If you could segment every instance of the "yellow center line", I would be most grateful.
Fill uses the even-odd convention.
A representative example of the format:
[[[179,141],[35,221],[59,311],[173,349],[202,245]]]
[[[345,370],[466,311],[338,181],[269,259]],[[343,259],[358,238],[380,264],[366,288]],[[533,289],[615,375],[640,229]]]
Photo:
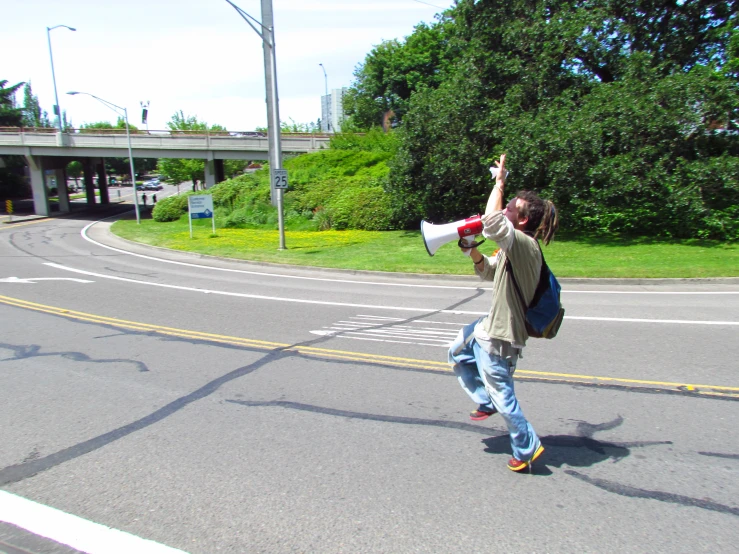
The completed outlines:
[[[106,325],[142,332],[150,332],[183,338],[207,341],[273,351],[279,350],[299,353],[304,355],[380,365],[386,365],[433,371],[452,372],[449,364],[441,361],[425,360],[322,348],[252,339],[163,326],[114,318],[45,305],[10,297],[0,295],[0,303],[21,308],[42,312],[77,320]],[[515,372],[518,378],[574,383],[614,383],[635,387],[659,387],[712,396],[739,396],[739,387],[659,381],[554,372],[548,372],[519,369]]]

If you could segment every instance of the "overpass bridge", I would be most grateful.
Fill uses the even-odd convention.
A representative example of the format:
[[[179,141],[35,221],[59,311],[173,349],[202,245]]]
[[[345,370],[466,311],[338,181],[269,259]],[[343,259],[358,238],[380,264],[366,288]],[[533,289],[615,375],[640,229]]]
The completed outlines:
[[[82,162],[87,203],[96,204],[93,175],[97,172],[101,203],[109,203],[108,185],[104,165],[104,157],[128,158],[128,139],[124,129],[83,129],[61,133],[54,129],[0,128],[0,155],[21,155],[27,158],[36,214],[49,215],[48,189],[46,182],[47,174],[52,170],[57,184],[60,212],[69,212],[69,201],[65,168],[70,161],[77,160]],[[138,131],[130,132],[132,157],[137,158],[192,158],[205,160],[205,187],[209,188],[224,179],[223,160],[238,160],[251,161],[268,159],[268,139],[266,134],[253,132],[236,133],[197,131]],[[287,155],[314,152],[329,146],[330,135],[295,134],[283,133],[281,137],[282,153]]]

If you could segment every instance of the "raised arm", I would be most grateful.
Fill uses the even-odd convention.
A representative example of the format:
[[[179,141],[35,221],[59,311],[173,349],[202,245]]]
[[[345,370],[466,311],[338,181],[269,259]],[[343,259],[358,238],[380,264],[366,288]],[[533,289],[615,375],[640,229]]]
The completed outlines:
[[[495,184],[489,198],[485,212],[486,215],[494,211],[502,211],[504,206],[503,201],[506,172],[505,166],[506,154],[504,153],[500,156],[500,160],[495,162],[496,168],[491,167],[491,174],[493,173],[493,169],[497,169],[497,174],[495,178]]]

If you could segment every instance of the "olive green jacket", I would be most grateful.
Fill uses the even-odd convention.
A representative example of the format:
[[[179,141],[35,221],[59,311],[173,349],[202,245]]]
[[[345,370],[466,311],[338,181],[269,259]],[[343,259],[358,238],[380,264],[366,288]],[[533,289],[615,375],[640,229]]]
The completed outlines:
[[[527,306],[531,302],[539,279],[542,260],[541,252],[536,240],[520,231],[513,229],[512,225],[505,217],[502,211],[495,211],[482,217],[484,226],[483,235],[499,243],[500,249],[496,256],[485,256],[484,263],[474,267],[481,279],[493,281],[493,297],[490,312],[483,323],[485,331],[492,338],[508,342],[515,346],[523,347],[529,336],[525,327],[524,309],[512,281],[510,274],[505,268],[506,259],[510,259],[515,276]]]

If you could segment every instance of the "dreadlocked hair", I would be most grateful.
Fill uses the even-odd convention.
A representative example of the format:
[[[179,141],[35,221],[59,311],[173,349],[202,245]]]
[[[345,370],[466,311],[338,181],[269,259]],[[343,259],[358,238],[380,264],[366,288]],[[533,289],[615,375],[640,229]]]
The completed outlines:
[[[543,240],[544,244],[548,245],[553,238],[558,228],[559,223],[557,210],[555,206],[551,201],[542,199],[535,193],[531,191],[521,191],[516,196],[526,202],[519,208],[519,217],[527,217],[528,219],[525,228],[525,232],[532,234],[534,238]]]

